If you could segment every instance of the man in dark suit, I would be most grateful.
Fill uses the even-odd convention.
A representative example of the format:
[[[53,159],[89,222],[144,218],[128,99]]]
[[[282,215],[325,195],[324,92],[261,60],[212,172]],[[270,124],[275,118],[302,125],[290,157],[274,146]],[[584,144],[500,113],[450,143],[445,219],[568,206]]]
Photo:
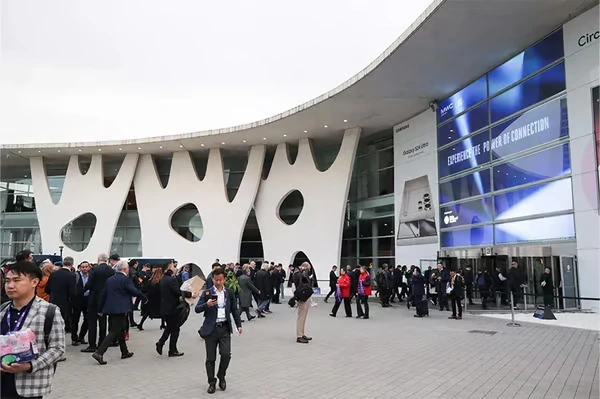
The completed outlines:
[[[89,278],[90,264],[86,260],[79,265],[78,271],[75,274],[76,286],[76,290],[73,302],[73,313],[71,331],[72,342],[73,346],[86,343],[84,339],[88,329],[88,311],[87,313],[89,291],[85,291],[85,286]],[[82,315],[83,316],[83,320],[79,334],[79,322]]]
[[[196,313],[204,313],[205,318],[202,326],[199,331],[200,336],[205,340],[206,354],[206,368],[209,386],[207,392],[210,394],[215,393],[216,389],[215,367],[217,346],[219,349],[220,358],[219,368],[217,374],[220,389],[224,391],[226,387],[225,377],[231,356],[231,334],[234,330],[231,321],[231,315],[235,322],[238,333],[242,334],[242,324],[234,293],[224,288],[225,274],[221,268],[213,270],[212,277],[214,287],[203,292],[195,308]]]
[[[257,314],[261,317],[265,313],[271,313],[268,309],[270,303],[272,288],[272,282],[268,271],[269,265],[268,263],[264,263],[262,269],[257,272],[255,276],[254,284],[256,288],[260,291],[260,296],[259,294],[260,302],[258,303]]]
[[[98,307],[103,315],[108,315],[109,321],[109,332],[99,346],[97,351],[91,356],[102,365],[106,364],[103,358],[103,355],[111,344],[116,340],[118,342],[121,352],[121,359],[126,359],[132,357],[133,353],[128,351],[125,339],[125,335],[127,327],[127,314],[131,312],[133,307],[131,297],[143,297],[143,295],[134,285],[129,276],[129,264],[125,261],[119,261],[115,266],[116,271],[113,276],[108,278],[99,301]]]
[[[91,269],[88,281],[84,288],[85,290],[90,292],[88,298],[88,325],[89,331],[88,336],[89,346],[80,352],[91,353],[96,351],[99,343],[103,342],[106,335],[107,323],[107,319],[106,315],[98,316],[102,311],[100,304],[101,295],[106,285],[106,281],[115,273],[111,266],[107,266],[108,257],[104,253],[99,255],[98,260],[98,265]]]
[[[48,281],[45,288],[45,292],[50,295],[50,303],[57,305],[60,310],[62,316],[65,324],[65,329],[68,334],[71,330],[71,324],[72,304],[75,296],[76,286],[75,276],[70,269],[73,263],[73,257],[65,257],[63,261],[63,266],[58,270],[50,274]]]
[[[329,279],[329,285],[330,289],[329,293],[325,297],[324,301],[326,304],[329,298],[332,294],[335,294],[337,287],[337,280],[338,278],[336,274],[337,268],[335,264],[330,272]]]
[[[205,288],[207,289],[211,289],[213,285],[212,278],[212,271],[207,275],[207,276],[205,284]],[[220,263],[216,262],[212,264],[212,270],[216,270],[215,269],[221,266]]]
[[[168,268],[160,282],[161,305],[160,310],[162,318],[166,321],[166,325],[161,337],[156,344],[156,351],[162,356],[163,346],[170,337],[168,357],[179,357],[184,355],[184,353],[179,352],[177,348],[177,343],[180,331],[180,319],[177,311],[181,296],[189,298],[191,297],[196,298],[199,294],[192,295],[191,292],[180,290],[180,285],[176,277],[176,267],[173,261],[168,266]]]

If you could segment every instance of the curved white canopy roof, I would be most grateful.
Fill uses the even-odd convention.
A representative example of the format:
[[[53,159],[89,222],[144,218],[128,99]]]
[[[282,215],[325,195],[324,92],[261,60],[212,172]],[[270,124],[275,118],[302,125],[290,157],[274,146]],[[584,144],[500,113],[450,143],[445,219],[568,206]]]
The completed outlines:
[[[575,16],[597,4],[598,0],[558,0],[548,1],[526,0],[519,1],[503,0],[434,0],[430,7],[378,58],[350,79],[328,92],[312,100],[274,116],[248,124],[213,130],[132,140],[74,143],[2,145],[0,149],[11,157],[2,157],[2,167],[26,163],[29,156],[62,156],[72,154],[117,154],[127,152],[154,153],[167,153],[183,149],[197,150],[215,147],[239,147],[262,143],[275,144],[304,137],[325,138],[337,135],[346,128],[358,126],[367,134],[388,128],[411,117],[427,108],[430,101],[444,98]]]

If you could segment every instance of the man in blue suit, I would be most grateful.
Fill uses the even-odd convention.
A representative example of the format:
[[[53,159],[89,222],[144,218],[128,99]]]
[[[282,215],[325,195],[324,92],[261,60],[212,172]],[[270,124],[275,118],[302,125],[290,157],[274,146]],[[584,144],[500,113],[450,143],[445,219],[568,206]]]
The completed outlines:
[[[242,324],[234,293],[224,288],[225,274],[221,268],[215,268],[212,273],[213,287],[203,292],[195,308],[196,313],[204,312],[204,322],[199,331],[200,336],[205,340],[206,352],[206,368],[209,386],[207,392],[210,394],[215,393],[216,389],[215,367],[217,346],[219,348],[220,362],[217,374],[220,389],[224,391],[226,387],[225,375],[231,358],[231,333],[234,332],[231,320],[232,315],[235,322],[238,333],[242,334]]]
[[[132,297],[141,297],[145,300],[143,295],[134,285],[132,281],[129,277],[129,266],[126,261],[122,260],[115,265],[115,274],[106,280],[106,286],[101,296],[98,309],[101,309],[101,314],[108,314],[109,333],[99,346],[97,351],[91,356],[102,365],[106,364],[103,358],[103,355],[111,344],[117,339],[120,347],[122,360],[132,357],[133,353],[128,351],[125,339],[125,335],[127,326],[127,317],[128,313],[132,312]]]

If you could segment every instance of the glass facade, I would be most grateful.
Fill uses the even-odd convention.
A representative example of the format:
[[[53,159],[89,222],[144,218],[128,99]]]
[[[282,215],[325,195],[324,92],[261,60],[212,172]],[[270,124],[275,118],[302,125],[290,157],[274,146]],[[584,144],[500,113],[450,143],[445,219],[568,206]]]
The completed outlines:
[[[562,30],[558,30],[440,103],[438,111],[438,159],[441,232],[441,244],[443,248],[464,247],[573,239],[575,235],[574,228],[570,151],[568,141],[569,133],[566,98],[564,94],[566,88]],[[553,220],[561,225],[549,229],[543,220]]]

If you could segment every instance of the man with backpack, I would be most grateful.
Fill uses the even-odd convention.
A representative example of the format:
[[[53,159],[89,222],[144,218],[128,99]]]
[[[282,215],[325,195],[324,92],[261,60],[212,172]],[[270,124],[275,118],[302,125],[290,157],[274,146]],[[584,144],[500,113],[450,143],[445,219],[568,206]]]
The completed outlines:
[[[311,306],[311,301],[310,299],[313,294],[312,281],[310,277],[311,273],[311,266],[308,262],[304,262],[293,276],[295,288],[294,295],[297,305],[297,320],[296,327],[297,343],[307,344],[313,339],[305,335],[305,329],[308,313]]]
[[[0,334],[5,335],[27,329],[31,330],[35,336],[39,352],[35,359],[27,362],[5,364],[4,360],[1,367],[0,397],[5,398],[41,398],[51,392],[52,381],[56,364],[65,353],[65,328],[63,319],[57,306],[49,303],[36,296],[36,288],[42,278],[41,269],[33,262],[22,261],[9,266],[5,276],[6,294],[11,299],[0,307]]]
[[[478,275],[476,281],[481,298],[481,309],[487,309],[487,300],[490,294],[490,291],[493,283],[492,279],[487,270],[483,269]]]

